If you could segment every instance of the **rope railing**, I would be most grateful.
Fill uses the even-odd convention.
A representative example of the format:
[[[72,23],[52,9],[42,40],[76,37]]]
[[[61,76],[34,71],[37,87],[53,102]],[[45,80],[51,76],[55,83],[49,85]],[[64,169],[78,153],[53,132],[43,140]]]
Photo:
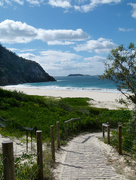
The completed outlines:
[[[22,150],[18,149],[15,142],[15,144],[13,144],[13,141],[8,141],[5,143],[3,141],[2,146],[4,146],[4,144],[7,146],[9,146],[9,148],[3,148],[3,155],[2,168],[4,169],[0,178],[0,180],[9,180],[7,179],[15,180],[15,176],[18,179],[23,179],[24,173],[26,179],[32,179],[30,180],[37,178],[34,176],[37,176],[39,180],[43,180],[43,158],[42,139],[42,131],[36,131],[37,143],[37,155],[33,154],[32,153],[32,137],[31,133],[34,128],[23,128],[24,131],[26,131],[26,136],[25,140],[26,144],[26,148],[25,150],[26,154],[21,154],[22,152]],[[53,124],[50,128],[51,134],[51,149],[52,159],[54,163],[55,161],[55,138],[54,127]],[[78,129],[80,129],[81,125],[81,119],[79,118],[73,118],[65,122],[65,124],[71,123],[72,130],[73,132],[74,125],[73,127],[73,123],[77,124]],[[57,131],[57,148],[60,148],[60,131],[59,122],[56,123]],[[5,160],[9,158],[5,151],[11,152],[10,153],[10,159],[12,159],[12,161],[8,162],[8,167],[6,163],[5,165]],[[29,138],[28,133],[30,131],[31,139]],[[33,168],[33,165],[36,164],[35,168]],[[26,156],[28,156],[28,158],[23,158]],[[31,151],[30,148],[30,144],[31,146]],[[13,149],[13,145],[15,146]],[[29,149],[29,153],[28,155],[28,151]],[[12,146],[10,145],[11,143],[12,145]],[[29,157],[32,156],[31,158]],[[36,162],[37,160],[37,164]],[[29,170],[29,174],[28,172]]]
[[[32,154],[32,151],[29,155],[26,150],[26,156],[29,156],[29,158],[27,159],[23,158],[23,154],[18,161],[17,158],[20,156],[14,155],[13,142],[9,141],[10,142],[3,142],[2,144],[3,148],[3,156],[1,160],[0,169],[2,168],[4,169],[2,173],[0,172],[1,175],[0,180],[9,180],[7,179],[15,180],[15,176],[19,179],[21,175],[20,175],[24,170],[24,174],[26,174],[27,174],[27,178],[32,180],[38,177],[39,180],[43,180],[43,158],[42,137],[42,131],[36,131],[37,143],[37,155],[36,153]],[[109,145],[114,138],[114,145],[118,148],[119,154],[122,154],[122,150],[126,149],[133,152],[134,153],[136,153],[136,152],[135,148],[132,148],[128,147],[123,143],[127,141],[133,143],[134,147],[136,147],[136,138],[135,141],[125,137],[123,133],[127,133],[128,130],[123,129],[122,126],[118,126],[118,128],[113,130],[111,130],[110,125],[109,123],[103,123],[102,126],[102,134],[103,138],[107,138],[107,142]],[[68,137],[69,130],[68,128],[72,129],[73,131],[73,123],[77,123],[78,125],[78,129],[82,128],[81,127],[81,119],[79,118],[73,118],[64,122],[65,128],[66,137]],[[52,159],[54,163],[55,161],[55,140],[54,125],[50,126],[51,136],[51,149]],[[56,124],[57,132],[57,148],[60,148],[60,131],[59,122],[58,120]],[[135,130],[132,135],[132,133],[129,134],[133,137],[135,136]],[[107,130],[107,136],[104,135]],[[27,169],[29,169],[29,173],[28,174],[27,173]],[[26,137],[26,141],[28,142],[29,138],[27,139]],[[10,163],[6,161],[10,159]],[[113,132],[111,137],[111,132],[115,131]],[[24,167],[22,161],[24,161]],[[35,165],[34,169],[33,167],[34,163]],[[70,127],[66,126],[69,124]],[[30,158],[30,155],[33,156]],[[9,143],[9,148],[8,146]]]
[[[32,175],[30,177],[31,180],[35,178],[33,177],[38,173],[39,167],[38,165],[36,169],[33,173],[32,171]]]
[[[134,153],[136,153],[136,150],[134,150],[125,146],[122,145],[123,148],[128,150]]]
[[[64,122],[65,137],[67,140],[69,132],[73,131],[71,132],[73,132],[74,126],[75,121],[77,123],[78,121],[78,124],[77,128],[78,126],[78,131],[80,131],[81,127],[81,118],[73,118]],[[55,139],[54,126],[52,125],[50,126],[51,142],[51,149],[52,161],[55,162]],[[57,148],[60,148],[60,128],[59,121],[57,121],[56,124],[57,131],[56,135],[57,143]],[[69,122],[71,126],[72,127],[68,127],[68,126]],[[68,129],[70,128],[70,130]]]
[[[74,123],[77,123],[78,121],[78,125],[76,126],[76,130],[77,128],[80,132],[81,128],[81,118],[73,118],[64,122],[65,130],[65,136],[67,140],[68,136],[68,135],[71,131],[73,134],[74,128]],[[71,123],[71,127],[70,125]],[[68,127],[68,125],[69,125],[69,126]]]
[[[36,153],[36,149],[34,149],[34,153],[32,153],[32,130],[35,130],[35,128],[28,128],[23,127],[23,130],[26,131],[26,136],[25,140],[26,144],[26,149],[18,149],[17,145],[11,141],[4,142],[3,141],[2,146],[8,146],[5,148],[3,147],[3,160],[1,160],[0,169],[2,170],[3,168],[3,172],[0,172],[1,175],[0,180],[7,180],[12,179],[10,180],[15,180],[15,178],[19,179],[23,179],[24,177],[23,177],[24,175],[27,180],[28,179],[34,180],[37,176],[39,180],[43,180],[43,157],[42,138],[42,131],[36,131],[37,143],[36,141],[37,147],[37,156]],[[53,124],[50,128],[51,132],[51,149],[52,159],[54,163],[55,161],[55,138],[54,127]],[[81,119],[79,118],[73,118],[65,122],[66,124],[71,123],[71,127],[75,128],[75,126],[73,126],[73,123],[77,124],[78,130],[80,129],[81,125]],[[56,122],[57,134],[57,148],[60,148],[60,127],[59,122],[60,121]],[[10,162],[6,162],[8,164],[4,164],[7,159],[11,159]],[[30,132],[30,136],[28,136],[29,131]],[[33,165],[35,165],[34,167],[33,169]],[[9,155],[7,153],[8,151]],[[31,149],[30,147],[31,144]]]
[[[34,174],[35,176],[34,175],[32,179],[31,177],[34,171],[35,172],[37,168],[36,160],[37,158],[36,154],[23,154],[21,157],[15,158],[14,162],[15,166],[15,177],[20,180],[23,179],[29,179],[31,180],[37,177],[37,174],[36,173]]]
[[[118,137],[118,129],[113,129],[115,130],[111,130],[112,134],[111,141],[112,146],[116,147],[117,150],[119,148]]]
[[[34,179],[38,177],[39,180],[43,180],[43,167],[42,160],[43,162],[42,152],[43,154],[42,147],[42,140],[41,131],[36,131],[37,139],[37,156],[34,152],[32,155],[32,151],[28,154],[29,153],[24,154],[24,152],[20,157],[17,153],[17,155],[14,155],[15,150],[13,141],[3,141],[2,144],[2,152],[3,156],[0,155],[1,162],[0,165],[0,180],[15,180],[16,178],[21,180],[26,179],[34,180]],[[20,155],[20,152],[19,153]]]
[[[123,151],[131,151],[132,153],[136,153],[136,131],[129,131],[129,132],[128,134],[128,130],[123,128],[120,124],[118,127],[119,128],[109,131],[107,129],[107,142],[109,145],[110,143],[108,143],[109,142],[109,138],[110,140],[111,138],[111,144],[114,146],[119,149],[118,150],[119,154],[121,155]],[[110,126],[109,123],[103,123],[102,126],[102,135],[104,139],[105,137],[105,127],[109,128],[110,130]]]

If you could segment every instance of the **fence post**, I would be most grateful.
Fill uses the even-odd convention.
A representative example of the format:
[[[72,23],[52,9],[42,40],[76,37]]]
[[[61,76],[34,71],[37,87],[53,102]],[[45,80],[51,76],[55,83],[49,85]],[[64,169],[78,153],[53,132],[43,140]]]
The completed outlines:
[[[67,127],[67,122],[64,122],[65,128],[65,134],[66,140],[68,136]]]
[[[55,150],[54,137],[54,126],[52,125],[50,126],[51,136],[51,149],[52,155],[52,159],[55,163]]]
[[[37,142],[37,164],[39,168],[38,171],[38,176],[39,180],[43,180],[43,162],[42,147],[42,131],[38,130],[37,132],[36,130]]]
[[[118,127],[119,138],[118,141],[119,145],[118,143],[119,149],[119,153],[121,156],[122,152],[122,126],[120,124]]]
[[[107,128],[107,143],[110,144],[110,125],[108,125]]]
[[[57,147],[60,148],[60,128],[59,121],[56,122],[57,130]]]
[[[15,174],[14,165],[14,161],[13,146],[13,142],[11,141],[6,141],[2,142],[3,157],[4,173],[4,180],[15,180]]]

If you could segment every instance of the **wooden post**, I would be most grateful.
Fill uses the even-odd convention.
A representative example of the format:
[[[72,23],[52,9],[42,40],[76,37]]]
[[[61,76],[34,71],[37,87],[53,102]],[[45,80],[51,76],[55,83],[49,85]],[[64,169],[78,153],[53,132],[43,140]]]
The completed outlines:
[[[110,125],[108,125],[107,128],[107,143],[110,144]]]
[[[65,134],[66,140],[68,136],[67,127],[67,122],[64,122],[65,128]]]
[[[118,141],[119,145],[118,143],[119,149],[119,153],[121,156],[122,152],[122,126],[120,125],[119,124],[118,129],[119,136],[118,139],[119,137]]]
[[[57,130],[57,147],[60,148],[60,128],[59,121],[56,122]]]
[[[51,136],[51,151],[52,155],[52,159],[55,163],[55,150],[54,137],[54,126],[52,125],[50,126]]]
[[[13,142],[11,141],[6,141],[2,142],[3,157],[4,173],[4,180],[15,180],[15,174],[14,165],[14,161],[13,146]]]
[[[37,164],[39,168],[38,171],[38,176],[39,180],[43,180],[43,161],[42,146],[42,131],[38,130],[37,132],[36,130],[37,142]]]
[[[28,131],[26,131],[26,151],[28,154]]]

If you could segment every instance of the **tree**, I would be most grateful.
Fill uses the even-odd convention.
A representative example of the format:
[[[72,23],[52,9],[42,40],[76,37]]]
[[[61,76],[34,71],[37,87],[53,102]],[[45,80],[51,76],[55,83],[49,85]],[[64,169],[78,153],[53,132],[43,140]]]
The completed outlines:
[[[136,48],[134,44],[132,43],[131,42],[127,48],[126,48],[122,45],[117,47],[116,49],[112,49],[107,59],[107,62],[105,62],[105,70],[103,76],[102,74],[102,79],[106,78],[107,79],[113,81],[119,91],[124,95],[125,95],[129,102],[131,102],[135,104],[136,106]]]

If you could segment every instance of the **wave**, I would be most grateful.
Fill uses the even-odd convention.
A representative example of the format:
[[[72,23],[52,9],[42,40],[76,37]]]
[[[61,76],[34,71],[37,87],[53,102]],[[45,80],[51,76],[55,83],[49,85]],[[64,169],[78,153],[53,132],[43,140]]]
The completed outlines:
[[[20,84],[16,85],[9,85],[5,87],[18,88],[25,88],[36,89],[34,88],[38,89],[57,90],[64,90],[79,91],[96,91],[107,92],[111,92],[115,93],[120,92],[116,89],[105,88],[91,87],[68,87],[52,86],[40,86],[25,84]]]

